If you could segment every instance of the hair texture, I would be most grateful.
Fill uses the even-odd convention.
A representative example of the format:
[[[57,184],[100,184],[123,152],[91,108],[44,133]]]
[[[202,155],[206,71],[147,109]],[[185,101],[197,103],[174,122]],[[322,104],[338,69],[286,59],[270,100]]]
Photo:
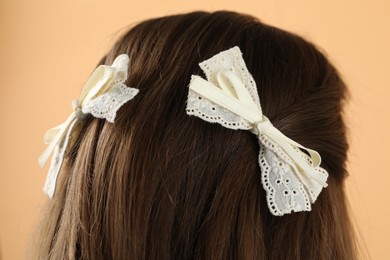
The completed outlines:
[[[127,86],[139,88],[139,94],[119,110],[114,124],[89,116],[80,127],[80,133],[67,154],[60,173],[55,194],[52,200],[48,200],[42,222],[39,226],[30,256],[34,259],[315,259],[357,259],[357,249],[353,227],[349,216],[344,184],[347,174],[346,165],[348,145],[343,114],[344,103],[348,100],[349,93],[337,70],[315,45],[295,34],[262,23],[255,17],[230,11],[196,12],[167,16],[143,21],[133,26],[123,34],[99,64],[111,64],[117,55],[125,53],[130,57]],[[249,71],[256,81],[263,112],[278,129],[291,139],[319,152],[322,158],[321,166],[329,172],[328,187],[322,191],[310,212],[293,213],[280,217],[272,215],[268,210],[265,193],[260,180],[261,171],[258,162],[259,145],[255,135],[247,131],[231,130],[186,114],[186,102],[191,74],[205,76],[198,63],[234,46],[239,46]]]

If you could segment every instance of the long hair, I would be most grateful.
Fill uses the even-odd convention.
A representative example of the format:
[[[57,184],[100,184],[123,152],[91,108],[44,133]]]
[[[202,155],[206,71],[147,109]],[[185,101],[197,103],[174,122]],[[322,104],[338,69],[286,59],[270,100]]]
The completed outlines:
[[[315,45],[295,34],[262,23],[255,17],[230,11],[204,12],[198,11],[147,20],[137,24],[123,34],[99,64],[111,64],[117,55],[125,53],[130,57],[127,86],[139,88],[139,94],[119,110],[114,125],[93,117],[87,118],[63,163],[54,197],[48,201],[29,256],[34,259],[316,259],[356,259],[357,250],[353,228],[350,220],[344,188],[348,145],[342,108],[349,95],[346,86],[335,68]],[[280,217],[272,215],[267,208],[266,197],[260,181],[261,172],[258,163],[259,146],[255,136],[248,131],[232,130],[187,115],[185,110],[189,83],[192,74],[203,75],[198,63],[236,45],[240,47],[248,69],[256,81],[263,112],[278,129],[293,140],[321,153],[323,167],[329,172],[328,187],[323,190],[310,212],[293,213]]]

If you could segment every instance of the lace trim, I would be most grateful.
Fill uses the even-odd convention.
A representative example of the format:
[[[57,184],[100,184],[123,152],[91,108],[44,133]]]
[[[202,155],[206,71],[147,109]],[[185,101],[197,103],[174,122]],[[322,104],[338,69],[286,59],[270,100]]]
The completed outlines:
[[[259,164],[261,168],[261,177],[262,183],[267,195],[267,201],[269,208],[273,214],[279,216],[293,212],[306,211],[311,211],[311,203],[314,203],[322,189],[322,186],[315,182],[309,179],[304,181],[310,182],[310,185],[304,186],[299,176],[299,171],[292,161],[278,145],[265,135],[260,134],[259,139],[260,147],[259,160]],[[315,167],[316,172],[325,176],[328,177],[328,173],[321,167]],[[301,156],[305,159],[312,165],[312,161],[311,158],[297,148],[296,149],[300,151]]]
[[[258,93],[254,78],[249,72],[243,59],[241,50],[236,46],[228,50],[223,51],[207,60],[204,61],[198,64],[204,72],[208,81],[218,86],[218,82],[216,76],[219,71],[226,69],[231,71],[235,73],[241,80],[250,94],[252,98],[255,102],[258,108],[261,110],[261,107]]]
[[[246,130],[252,128],[251,124],[246,120],[224,108],[198,95],[194,92],[190,90],[189,92],[186,111],[188,115],[194,115],[201,118],[205,121],[212,123],[218,123],[227,128],[234,129],[242,129]]]
[[[82,112],[85,114],[91,113],[90,114],[97,118],[105,119],[109,122],[113,123],[115,119],[118,109],[125,103],[130,100],[134,98],[134,96],[140,91],[134,88],[130,88],[123,84],[118,84],[110,89],[110,91],[88,101],[82,108]]]
[[[199,65],[204,72],[208,80],[217,86],[218,86],[217,75],[218,72],[226,69],[234,72],[240,79],[243,83],[260,110],[261,110],[260,103],[254,79],[247,69],[245,63],[241,57],[241,51],[237,46],[225,51],[224,51],[213,57],[200,63]],[[210,123],[218,123],[225,127],[232,129],[239,129],[248,130],[254,127],[246,120],[223,107],[220,106],[199,95],[190,89],[189,91],[186,112],[190,115],[194,115]]]

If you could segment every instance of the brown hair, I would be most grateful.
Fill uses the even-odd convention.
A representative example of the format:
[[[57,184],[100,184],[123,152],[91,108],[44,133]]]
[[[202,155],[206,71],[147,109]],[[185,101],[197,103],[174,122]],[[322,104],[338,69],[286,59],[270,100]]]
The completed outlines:
[[[111,64],[117,55],[125,52],[130,58],[127,85],[139,89],[139,94],[120,109],[114,124],[90,116],[80,130],[80,135],[68,153],[60,173],[54,198],[48,202],[31,254],[33,259],[311,259],[357,259],[354,233],[348,212],[344,189],[348,145],[346,137],[346,128],[342,117],[344,101],[348,98],[347,88],[336,70],[318,48],[298,35],[264,24],[254,17],[229,11],[195,12],[146,20],[134,26],[121,37],[99,64]],[[204,75],[197,63],[236,45],[240,47],[245,61],[257,84],[263,112],[282,133],[305,146],[317,150],[322,156],[322,167],[329,171],[328,187],[322,191],[311,212],[294,213],[280,217],[273,216],[267,208],[265,192],[260,181],[260,169],[257,159],[259,148],[256,137],[248,131],[232,130],[187,115],[185,111],[189,80],[192,74]]]

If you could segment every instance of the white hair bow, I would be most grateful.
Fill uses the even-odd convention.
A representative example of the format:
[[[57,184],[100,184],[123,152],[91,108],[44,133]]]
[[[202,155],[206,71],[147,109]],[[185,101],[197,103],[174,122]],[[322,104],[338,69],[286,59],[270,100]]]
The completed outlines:
[[[281,216],[292,212],[311,211],[311,203],[314,203],[323,187],[327,187],[327,180],[328,174],[325,169],[320,167],[321,159],[319,153],[314,150],[305,147],[287,137],[276,128],[262,112],[255,82],[252,76],[248,71],[239,48],[236,46],[230,49],[223,51],[209,59],[198,64],[206,74],[207,80],[195,75],[191,77],[186,111],[188,115],[194,115],[208,122],[220,124],[225,127],[232,129],[243,129],[248,130],[257,135],[260,146],[259,161],[261,169],[261,182],[266,191],[268,207],[273,215]],[[300,150],[306,150],[310,156]]]
[[[87,114],[91,114],[95,117],[105,119],[109,122],[113,123],[115,119],[117,110],[124,104],[133,98],[138,93],[138,89],[128,87],[123,83],[127,80],[127,75],[129,58],[125,53],[117,57],[111,66],[101,65],[96,68],[84,87],[78,100],[74,100],[72,104],[74,109],[72,113],[64,123],[47,131],[44,137],[44,141],[48,146],[38,159],[39,163],[42,168],[54,150],[54,153],[44,188],[45,193],[51,198],[54,193],[58,174],[63,160],[64,154],[71,138],[77,138],[71,135],[78,122],[84,118]]]

